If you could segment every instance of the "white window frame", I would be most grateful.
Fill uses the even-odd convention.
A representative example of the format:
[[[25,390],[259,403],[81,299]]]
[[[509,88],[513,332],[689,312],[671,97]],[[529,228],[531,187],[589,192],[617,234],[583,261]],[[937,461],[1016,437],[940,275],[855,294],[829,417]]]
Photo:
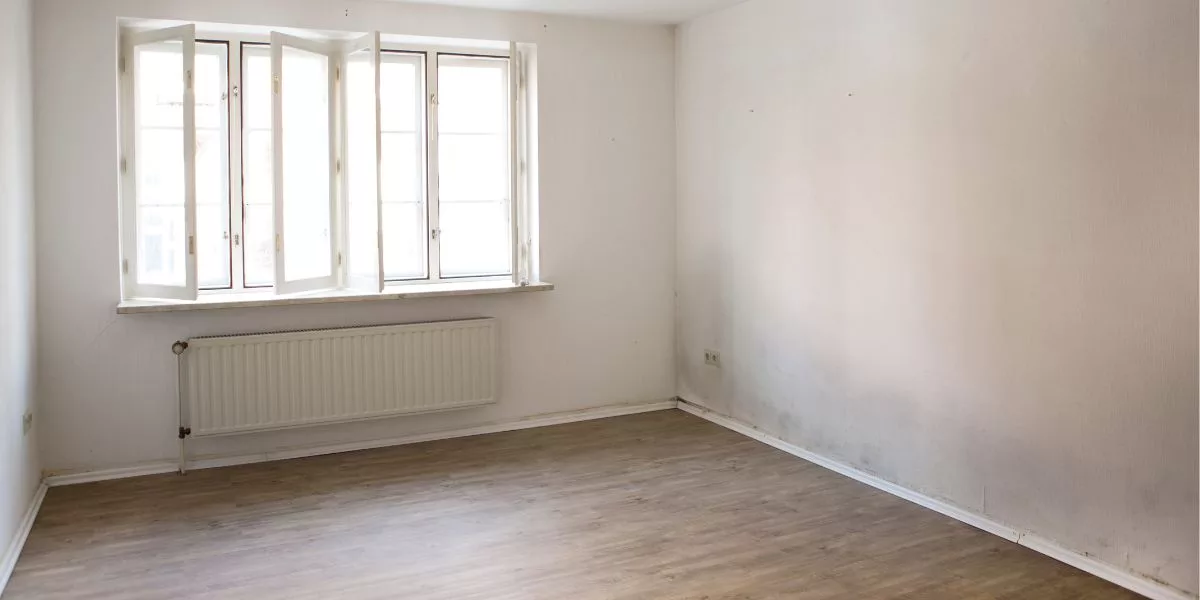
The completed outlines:
[[[195,300],[197,296],[197,277],[195,247],[196,216],[195,157],[195,97],[193,87],[195,55],[195,25],[188,24],[169,28],[130,33],[124,37],[118,64],[120,87],[124,100],[121,108],[124,121],[119,170],[121,174],[121,191],[122,287],[125,297],[150,297],[181,300]],[[185,281],[183,286],[176,286],[140,283],[138,279],[137,196],[137,154],[134,141],[138,135],[135,114],[136,46],[166,41],[180,41],[182,48],[183,104],[182,108],[184,175],[184,231]]]
[[[264,292],[282,295],[340,289],[398,291],[431,284],[511,281],[515,285],[527,285],[536,280],[536,253],[533,249],[536,224],[528,198],[536,192],[536,182],[532,180],[530,138],[537,139],[529,124],[535,108],[527,92],[530,47],[510,43],[507,48],[485,47],[472,43],[399,43],[379,40],[378,33],[332,42],[275,33],[252,34],[202,29],[198,35],[193,24],[144,34],[124,30],[121,60],[122,170],[122,292],[125,300],[152,299],[194,300],[199,296],[228,295],[230,300],[250,293],[261,299]],[[136,205],[133,181],[133,79],[126,64],[131,44],[168,31],[181,32],[191,28],[193,64],[195,41],[227,43],[228,175],[230,287],[218,289],[196,289],[195,253],[188,254],[188,289],[174,295],[136,283]],[[244,233],[243,155],[246,133],[243,129],[243,72],[246,45],[262,45],[271,48],[273,75],[278,72],[278,43],[271,44],[272,38],[311,51],[331,54],[331,117],[333,198],[331,202],[331,275],[318,281],[281,282],[285,247],[280,210],[279,166],[275,165],[273,176],[275,255],[275,282],[273,286],[247,286],[245,281],[246,247]],[[346,218],[345,171],[342,167],[344,132],[336,104],[341,100],[345,54],[375,36],[376,72],[387,54],[421,55],[424,75],[424,141],[421,158],[424,162],[424,205],[426,212],[426,277],[390,281],[385,278],[382,245],[387,243],[380,223],[379,284],[349,281],[346,260],[346,242],[342,235]],[[510,174],[509,217],[510,273],[467,277],[441,277],[440,256],[437,145],[437,103],[438,56],[443,54],[508,60]],[[190,201],[189,250],[195,249],[195,206],[193,158]],[[280,96],[273,92],[273,148],[280,147],[278,120]],[[194,98],[191,131],[188,135],[194,148]]]
[[[378,31],[343,44],[339,81],[342,101],[347,102],[350,94],[349,57],[361,52],[367,54],[373,75],[372,85],[374,96],[371,119],[374,125],[373,148],[373,190],[367,194],[374,202],[373,220],[368,227],[374,230],[375,243],[373,256],[369,252],[365,271],[357,272],[355,263],[358,258],[350,251],[348,239],[343,235],[338,238],[337,256],[345,258],[338,263],[343,263],[343,287],[354,290],[378,293],[383,292],[385,277],[384,272],[381,173],[381,145],[382,131],[380,97],[380,79],[381,57]],[[351,204],[349,180],[351,171],[357,168],[345,151],[349,144],[349,109],[339,111],[340,125],[340,145],[343,150],[343,159],[339,172],[341,193],[340,218],[345,225],[338,229],[345,234],[351,230]]]
[[[272,143],[274,216],[275,274],[274,286],[277,294],[291,294],[326,289],[333,289],[339,286],[342,262],[339,248],[339,218],[341,163],[343,154],[339,132],[340,90],[339,82],[342,63],[336,46],[327,42],[320,42],[277,32],[271,32],[272,94]],[[330,133],[328,165],[329,169],[329,222],[328,275],[304,279],[290,280],[286,278],[286,254],[289,241],[285,238],[284,215],[284,171],[282,167],[285,156],[282,107],[288,84],[282,75],[283,47],[290,47],[325,56],[328,60],[328,129]]]

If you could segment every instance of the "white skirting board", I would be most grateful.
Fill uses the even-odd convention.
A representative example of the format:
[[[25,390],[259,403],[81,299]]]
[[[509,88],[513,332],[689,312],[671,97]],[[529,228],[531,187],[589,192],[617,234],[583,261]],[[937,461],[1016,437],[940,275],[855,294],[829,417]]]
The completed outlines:
[[[922,494],[814,453],[770,435],[753,426],[716,412],[688,399],[680,398],[677,408],[840,474],[987,532],[1004,538],[1154,600],[1196,600],[1195,596],[1078,553],[1031,532],[1018,530],[985,517]]]
[[[188,462],[188,469],[202,469],[273,461],[371,449],[540,427],[677,408],[677,401],[672,399],[650,403],[614,405],[583,410],[535,416],[512,421],[493,423],[467,428],[448,430],[390,438],[312,447],[289,449],[244,455],[203,457]],[[49,474],[45,483],[51,487],[176,472],[179,464],[174,459],[120,468]]]
[[[19,525],[7,547],[0,563],[0,594],[1,596],[15,568],[18,558],[31,530],[46,493],[48,487],[44,481],[38,487]]]

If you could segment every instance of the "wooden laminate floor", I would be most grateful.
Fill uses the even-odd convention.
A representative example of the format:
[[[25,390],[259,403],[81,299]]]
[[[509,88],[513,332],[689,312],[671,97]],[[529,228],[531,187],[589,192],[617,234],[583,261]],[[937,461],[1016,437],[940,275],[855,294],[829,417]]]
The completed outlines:
[[[321,598],[451,600],[683,599],[710,600],[924,598],[967,599],[1124,599],[1134,595],[1097,578],[684,413],[667,411],[559,426],[320,457],[50,489],[3,600],[245,598],[257,600]]]

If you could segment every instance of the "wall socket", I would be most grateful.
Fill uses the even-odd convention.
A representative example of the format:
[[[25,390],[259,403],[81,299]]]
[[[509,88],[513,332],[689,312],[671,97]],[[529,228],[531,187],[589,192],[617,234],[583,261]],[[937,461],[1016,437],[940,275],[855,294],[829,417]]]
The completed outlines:
[[[33,420],[34,416],[32,412],[26,412],[23,417],[23,435],[27,435],[32,428],[33,424]]]
[[[704,360],[706,365],[721,367],[721,356],[720,352],[706,349],[704,352]]]

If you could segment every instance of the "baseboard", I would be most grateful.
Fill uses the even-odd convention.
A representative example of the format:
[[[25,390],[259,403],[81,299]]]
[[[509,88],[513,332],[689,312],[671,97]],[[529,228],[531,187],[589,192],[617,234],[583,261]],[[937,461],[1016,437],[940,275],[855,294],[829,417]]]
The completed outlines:
[[[814,453],[770,435],[753,426],[716,412],[688,399],[680,398],[677,408],[774,447],[788,453],[863,483],[987,532],[997,535],[1154,600],[1196,600],[1195,596],[1066,548],[1050,540],[1027,531],[1022,531],[953,505],[917,492]]]
[[[677,408],[677,401],[673,399],[650,403],[614,405],[583,410],[548,414],[466,428],[447,430],[389,438],[320,446],[286,449],[255,454],[199,457],[188,462],[188,469],[203,469],[308,457],[402,445],[555,425]],[[169,460],[117,468],[71,472],[50,472],[45,483],[52,487],[175,472],[179,469],[177,461]]]
[[[14,571],[19,556],[31,530],[47,491],[47,484],[43,481],[38,487],[2,558],[0,562],[0,596],[2,596],[5,588]]]

